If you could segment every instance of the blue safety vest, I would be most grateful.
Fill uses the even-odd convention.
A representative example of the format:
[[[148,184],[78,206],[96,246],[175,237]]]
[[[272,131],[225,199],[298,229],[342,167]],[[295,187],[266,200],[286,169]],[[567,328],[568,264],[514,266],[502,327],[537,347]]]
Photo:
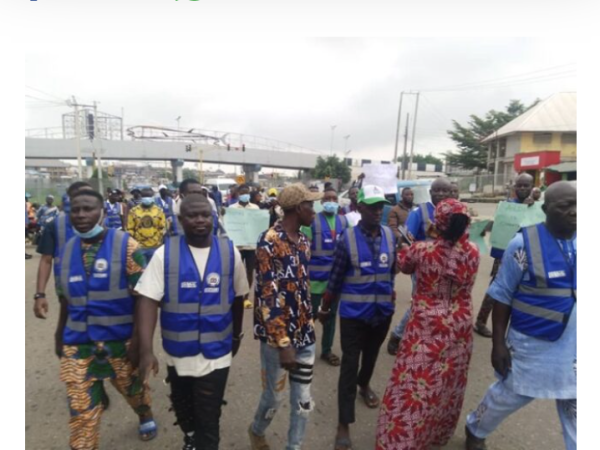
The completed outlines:
[[[379,312],[384,316],[388,316],[394,313],[394,307],[392,299],[394,287],[394,274],[392,270],[395,254],[395,239],[390,228],[386,226],[381,226],[381,246],[378,254],[373,255],[367,243],[361,227],[348,228],[343,235],[349,252],[351,263],[345,276],[340,295],[340,317],[351,319],[370,319]]]
[[[112,228],[119,229],[123,227],[121,218],[122,212],[122,205],[118,202],[113,205],[113,204],[106,200],[105,205],[105,210],[106,216],[104,224],[107,228]]]
[[[571,265],[567,260],[567,256],[543,223],[521,229],[528,263],[529,280],[521,282],[514,296],[512,304],[511,325],[514,329],[526,335],[549,341],[555,341],[560,338],[566,327],[572,310],[576,301],[577,278],[576,255]]]
[[[224,237],[214,237],[204,275],[202,279],[184,236],[174,236],[165,241],[165,295],[162,302],[160,319],[161,323],[163,346],[166,352],[175,357],[187,357],[201,354],[208,359],[215,359],[226,355],[231,352],[233,327],[231,310],[235,294],[233,285],[234,249],[232,241]]]
[[[74,235],[73,229],[70,220],[69,214],[62,212],[55,218],[55,244],[53,260],[54,264],[54,272],[55,278],[60,270],[61,253],[67,241],[71,239]]]
[[[63,336],[63,342],[70,345],[101,341],[124,340],[131,338],[133,325],[134,300],[129,291],[126,275],[127,259],[127,243],[129,235],[119,230],[108,229],[101,244],[88,277],[83,262],[80,237],[73,237],[68,241],[62,253],[60,271],[58,276],[62,291],[67,300],[68,317]]]
[[[328,280],[332,268],[333,258],[336,242],[333,238],[330,227],[325,215],[319,212],[311,225],[312,234],[311,251],[311,259],[309,265],[309,273],[311,281],[324,281]],[[336,215],[335,223],[336,233],[336,239],[339,239],[342,232],[348,228],[348,220],[345,216]]]

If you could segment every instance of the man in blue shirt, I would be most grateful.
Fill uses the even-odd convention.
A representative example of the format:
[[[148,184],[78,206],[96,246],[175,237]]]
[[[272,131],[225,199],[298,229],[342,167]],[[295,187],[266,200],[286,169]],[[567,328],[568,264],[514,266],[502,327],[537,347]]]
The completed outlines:
[[[431,202],[422,203],[410,212],[406,221],[406,228],[415,241],[422,241],[434,239],[437,235],[434,225],[435,219],[434,211],[437,204],[441,201],[451,197],[452,191],[452,183],[446,178],[438,178],[432,184],[430,190]],[[393,330],[387,344],[387,350],[389,354],[395,355],[410,315],[410,307],[404,315],[400,322]]]
[[[516,197],[507,201],[514,203],[526,204],[530,206],[534,204],[534,200],[531,197],[534,180],[532,176],[527,173],[523,173],[516,178],[515,183],[515,191]],[[481,306],[475,322],[474,330],[483,337],[492,338],[492,333],[486,325],[493,308],[493,300],[490,296],[486,294]],[[491,274],[491,282],[493,282],[499,268],[503,256],[504,250],[498,248],[492,247],[490,255],[494,259],[494,263]],[[493,224],[492,220],[484,232],[483,230],[482,237],[487,231],[491,231]]]
[[[575,188],[567,182],[556,182],[547,189],[543,207],[547,222],[522,229],[512,240],[504,253],[500,269],[488,292],[494,303],[492,319],[493,329],[492,363],[498,379],[489,389],[478,408],[467,416],[467,450],[484,450],[486,437],[494,431],[503,420],[533,400],[538,398],[555,399],[567,450],[576,450],[576,411],[577,407],[576,376],[576,328],[577,316],[576,305],[577,251],[576,220],[577,197]]]

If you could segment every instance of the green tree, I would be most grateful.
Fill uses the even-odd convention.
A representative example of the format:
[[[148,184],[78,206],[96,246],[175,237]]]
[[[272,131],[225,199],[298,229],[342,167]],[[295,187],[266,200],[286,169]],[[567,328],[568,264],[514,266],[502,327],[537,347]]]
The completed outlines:
[[[471,115],[469,120],[466,125],[462,125],[456,121],[453,121],[454,130],[448,130],[449,137],[457,144],[458,152],[448,152],[444,154],[448,164],[460,167],[469,170],[476,170],[477,172],[487,169],[487,160],[488,148],[487,144],[482,144],[481,141],[506,124],[522,114],[537,104],[540,100],[538,99],[527,107],[518,100],[511,100],[505,111],[490,110],[483,118],[476,115]]]
[[[340,179],[344,183],[350,182],[351,176],[351,169],[345,162],[334,155],[326,158],[318,156],[316,167],[310,172],[315,179],[336,178]]]
[[[443,160],[439,158],[434,156],[430,153],[427,155],[423,155],[417,154],[413,155],[413,163],[421,163],[439,165],[443,165]],[[401,163],[403,161],[403,157],[398,157],[397,161]],[[407,155],[406,159],[407,163],[410,159],[410,155]]]
[[[199,175],[198,170],[186,168],[183,168],[182,175],[183,175],[183,179],[192,179],[199,180]]]

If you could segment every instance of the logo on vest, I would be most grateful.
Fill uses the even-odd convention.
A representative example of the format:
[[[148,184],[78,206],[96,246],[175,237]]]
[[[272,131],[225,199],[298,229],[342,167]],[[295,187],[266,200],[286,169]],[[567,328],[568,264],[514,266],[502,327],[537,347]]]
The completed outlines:
[[[71,283],[75,282],[79,282],[83,281],[83,277],[79,275],[75,275],[77,276],[72,276],[69,278],[69,282]]]
[[[389,259],[387,254],[385,253],[381,253],[379,258],[380,264],[380,265],[384,266],[388,266],[387,265]]]
[[[218,293],[219,291],[220,275],[217,273],[211,273],[207,276],[206,281],[207,287],[205,287],[204,292],[207,293]]]
[[[565,277],[566,275],[566,273],[565,272],[561,270],[562,271],[557,271],[549,272],[548,274],[548,278],[551,279]]]
[[[187,282],[182,282],[181,284],[181,288],[189,288],[194,289],[192,288],[197,288],[197,283],[194,281],[191,281]]]
[[[108,267],[108,263],[106,259],[102,258],[99,259],[94,262],[94,270],[97,272],[103,272],[107,271]]]

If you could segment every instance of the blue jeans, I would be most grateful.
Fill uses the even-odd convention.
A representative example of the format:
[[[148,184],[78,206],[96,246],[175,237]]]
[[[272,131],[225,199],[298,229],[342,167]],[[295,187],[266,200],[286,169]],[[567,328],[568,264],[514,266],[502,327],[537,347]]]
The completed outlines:
[[[484,439],[496,429],[504,419],[524,406],[531,402],[534,398],[525,396],[518,394],[507,388],[503,382],[498,381],[491,385],[482,401],[476,410],[468,414],[466,422],[469,430],[472,434],[479,438]],[[557,399],[556,404],[563,431],[563,435],[566,450],[576,450],[576,417],[577,399],[565,400]]]
[[[290,372],[290,403],[291,407],[290,422],[286,450],[300,450],[304,436],[309,415],[314,406],[310,391],[315,357],[315,343],[300,349],[296,349],[296,361],[298,365],[296,370]],[[288,372],[280,367],[279,350],[261,341],[260,353],[261,357],[261,374],[263,390],[252,426],[253,433],[258,436],[264,436],[267,429],[275,415],[283,399],[286,379]]]
[[[392,334],[396,337],[401,340],[403,336],[404,332],[405,329],[410,317],[411,311],[411,307],[409,307],[409,308],[405,313],[399,324],[393,329]]]

